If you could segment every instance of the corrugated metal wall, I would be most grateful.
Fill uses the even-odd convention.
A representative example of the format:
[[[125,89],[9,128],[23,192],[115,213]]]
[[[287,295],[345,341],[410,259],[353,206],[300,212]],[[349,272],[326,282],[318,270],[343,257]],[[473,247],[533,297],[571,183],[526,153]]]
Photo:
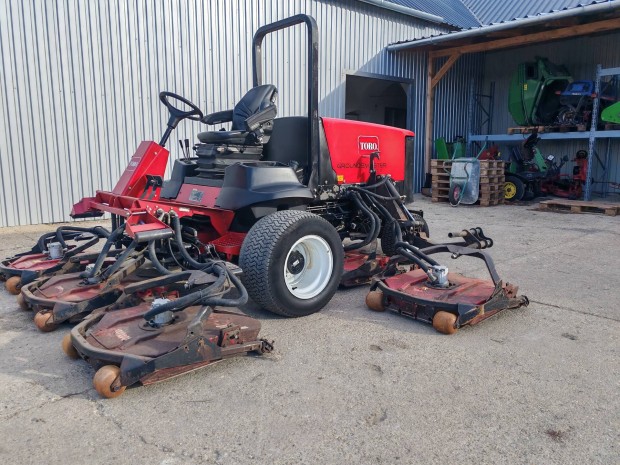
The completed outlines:
[[[531,61],[537,56],[547,57],[553,63],[565,65],[575,80],[595,80],[597,63],[605,68],[620,67],[620,49],[614,46],[620,39],[620,32],[593,37],[585,37],[498,52],[488,53],[485,57],[483,90],[488,91],[491,80],[495,82],[495,103],[493,111],[493,133],[506,133],[507,128],[516,126],[508,110],[508,96],[510,81],[519,63]],[[612,141],[609,148],[610,152],[608,171],[604,173],[601,165],[598,161],[593,164],[593,173],[595,181],[605,181],[620,182],[620,143],[617,139]],[[588,141],[585,139],[576,141],[540,141],[539,148],[546,154],[552,154],[559,158],[567,154],[571,160],[578,149],[588,149]],[[599,139],[596,148],[600,158],[604,161],[608,140]],[[596,182],[593,189],[596,193],[605,191],[605,185]],[[564,169],[564,173],[571,173],[572,164],[568,163]],[[509,150],[509,145],[503,144],[503,151]]]
[[[0,204],[0,227],[67,220],[73,202],[100,189],[111,189],[140,140],[160,138],[168,115],[156,96],[160,90],[169,90],[185,96],[209,112],[232,107],[251,85],[251,35],[259,26],[301,12],[315,16],[321,32],[320,55],[320,112],[326,116],[344,116],[345,73],[360,71],[418,80],[410,119],[411,127],[422,135],[423,82],[425,59],[415,54],[389,54],[383,50],[387,44],[440,32],[438,26],[356,1],[276,0],[134,0],[13,0],[0,2],[0,174],[2,181]],[[305,113],[305,35],[301,26],[293,31],[282,32],[265,42],[266,78],[280,89],[280,116]],[[185,122],[178,128],[175,139],[187,137],[193,140],[202,127]],[[176,143],[172,143],[173,158],[179,156]],[[416,180],[423,179],[418,166]]]

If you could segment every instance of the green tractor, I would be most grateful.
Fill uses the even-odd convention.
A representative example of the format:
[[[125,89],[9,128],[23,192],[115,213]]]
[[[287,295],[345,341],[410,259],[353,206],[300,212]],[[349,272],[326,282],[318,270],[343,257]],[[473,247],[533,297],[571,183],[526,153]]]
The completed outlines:
[[[514,147],[510,160],[506,165],[505,173],[504,198],[510,202],[524,200],[529,200],[540,195],[541,191],[541,186],[547,177],[548,173],[548,164],[537,146],[539,140],[537,130],[534,130],[530,136],[526,139],[521,148]]]

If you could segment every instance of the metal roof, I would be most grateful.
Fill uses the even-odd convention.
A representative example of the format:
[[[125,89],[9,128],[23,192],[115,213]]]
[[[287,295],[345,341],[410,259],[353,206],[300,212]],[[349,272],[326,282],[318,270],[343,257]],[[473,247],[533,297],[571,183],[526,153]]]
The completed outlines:
[[[611,3],[616,0],[592,0],[588,1],[580,0],[529,0],[509,1],[487,0],[460,0],[471,12],[480,21],[479,25],[487,25],[547,14],[598,3]]]
[[[509,19],[457,31],[444,32],[408,41],[397,42],[389,45],[388,49],[394,51],[421,47],[431,45],[438,45],[461,39],[488,35],[489,33],[501,30],[517,28],[536,24],[550,20],[554,20],[566,17],[574,17],[587,14],[593,14],[620,9],[620,0],[592,0],[588,2],[580,2],[565,0],[525,0],[519,3],[519,9],[512,5],[505,5],[503,10],[495,10],[494,14],[502,14]],[[497,0],[462,0],[466,2],[470,2],[478,8],[497,6]],[[517,9],[522,14],[527,11],[527,4],[530,11],[539,11],[522,17],[516,17],[510,18]],[[551,4],[565,4],[571,5],[549,11],[541,9]],[[535,9],[534,5],[539,5]]]
[[[388,2],[409,8],[426,12],[442,17],[447,24],[457,27],[461,29],[466,28],[477,27],[481,25],[479,21],[470,10],[461,0],[388,0]]]

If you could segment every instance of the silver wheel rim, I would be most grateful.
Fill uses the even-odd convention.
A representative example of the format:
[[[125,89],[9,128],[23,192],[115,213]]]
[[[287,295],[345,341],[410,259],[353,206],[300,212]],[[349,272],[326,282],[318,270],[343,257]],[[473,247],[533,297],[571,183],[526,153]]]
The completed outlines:
[[[284,265],[284,270],[285,283],[290,293],[297,298],[305,300],[313,298],[322,292],[327,286],[332,275],[334,258],[330,246],[322,237],[315,235],[307,235],[296,241],[287,254]]]

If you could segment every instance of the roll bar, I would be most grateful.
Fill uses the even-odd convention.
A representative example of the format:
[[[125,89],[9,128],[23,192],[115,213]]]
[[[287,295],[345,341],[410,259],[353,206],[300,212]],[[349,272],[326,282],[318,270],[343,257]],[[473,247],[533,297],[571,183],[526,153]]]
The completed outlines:
[[[255,87],[262,84],[262,43],[266,35],[298,24],[305,23],[308,35],[308,45],[307,50],[309,67],[307,79],[308,93],[308,118],[310,126],[308,145],[310,158],[308,166],[312,166],[312,160],[319,160],[320,153],[319,138],[318,93],[318,28],[314,18],[304,14],[299,14],[261,27],[254,33],[252,54],[253,68],[253,86]],[[321,173],[317,172],[317,179],[321,180]],[[320,161],[315,168],[320,171]]]

